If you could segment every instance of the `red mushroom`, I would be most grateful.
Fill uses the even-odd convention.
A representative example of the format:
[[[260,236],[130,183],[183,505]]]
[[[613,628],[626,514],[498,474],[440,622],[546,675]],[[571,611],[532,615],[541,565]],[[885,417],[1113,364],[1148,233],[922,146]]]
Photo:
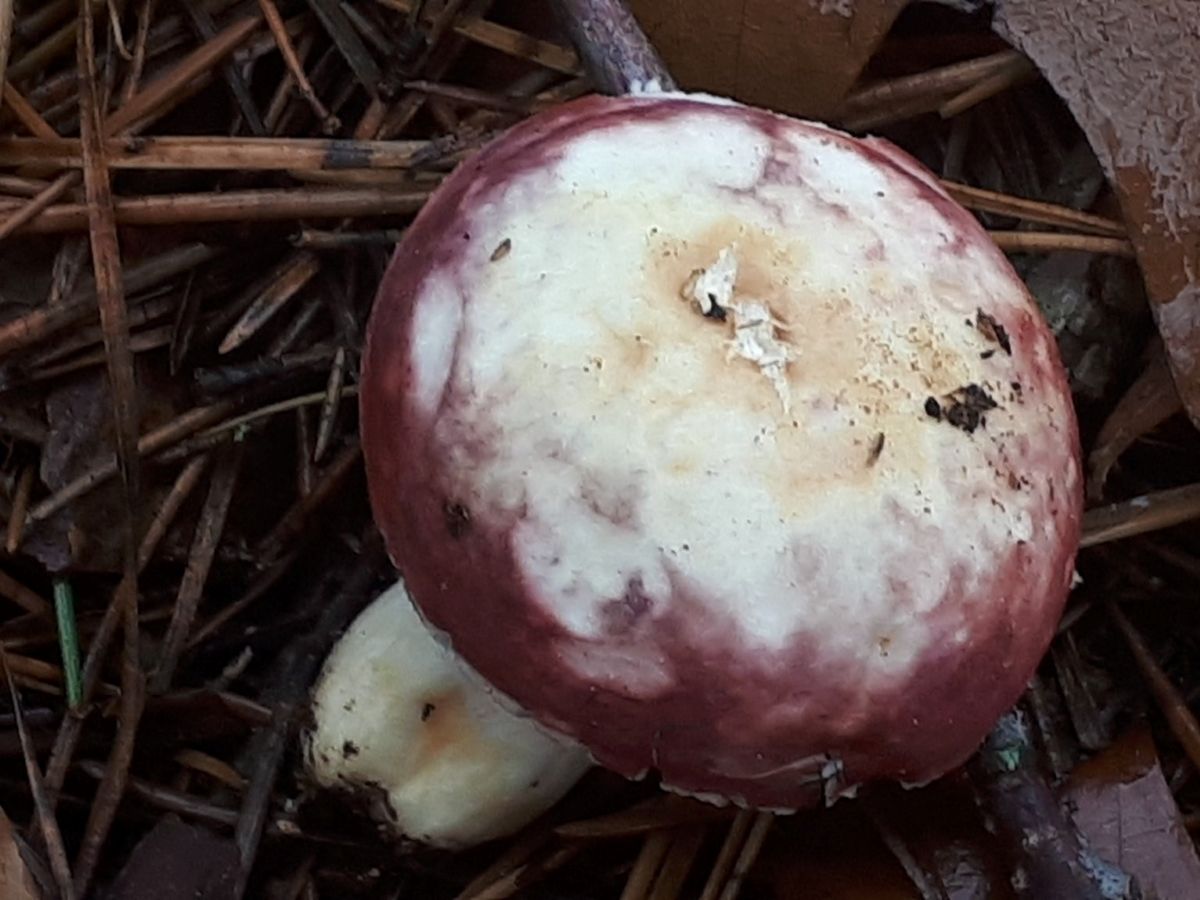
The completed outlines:
[[[1021,692],[1049,642],[1071,584],[1082,507],[1077,426],[1055,342],[1025,287],[977,222],[946,195],[930,172],[892,145],[713,98],[667,93],[578,100],[524,121],[459,168],[427,204],[399,246],[373,309],[361,386],[363,441],[374,513],[417,606],[474,669],[544,724],[583,743],[600,763],[633,778],[655,769],[669,789],[763,808],[790,809],[841,796],[874,779],[925,782],[962,763]]]

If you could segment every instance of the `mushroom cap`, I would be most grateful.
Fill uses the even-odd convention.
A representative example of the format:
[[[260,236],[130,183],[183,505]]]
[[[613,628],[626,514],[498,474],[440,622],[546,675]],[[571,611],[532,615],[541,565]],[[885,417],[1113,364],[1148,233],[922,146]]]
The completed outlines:
[[[931,174],[893,145],[705,96],[661,94],[577,100],[524,121],[461,165],[426,204],[395,253],[372,314],[360,388],[363,441],[373,513],[420,609],[479,673],[547,725],[582,742],[599,762],[632,778],[656,769],[669,789],[761,808],[791,809],[831,800],[877,778],[924,783],[963,762],[1022,691],[1050,640],[1072,582],[1082,506],[1077,425],[1054,338],[1022,282],[976,220],[948,197]]]
[[[592,761],[579,745],[550,733],[514,710],[461,662],[422,621],[403,584],[398,582],[359,614],[326,661],[311,702],[313,723],[304,740],[306,770],[317,785],[369,796],[375,817],[409,839],[444,848],[461,848],[512,834],[554,805],[590,767]]]

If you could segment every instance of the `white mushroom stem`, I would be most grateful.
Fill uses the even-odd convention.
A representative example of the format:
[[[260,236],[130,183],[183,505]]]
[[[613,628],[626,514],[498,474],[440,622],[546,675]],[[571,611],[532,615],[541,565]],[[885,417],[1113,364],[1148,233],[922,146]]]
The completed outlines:
[[[547,810],[570,789],[591,764],[587,754],[575,744],[549,733],[529,719],[512,711],[431,632],[417,614],[402,583],[397,583],[360,615],[334,649],[324,667],[313,700],[314,725],[305,742],[306,764],[313,780],[322,787],[361,790],[377,804],[371,812],[406,837],[440,847],[461,848],[511,834]]]

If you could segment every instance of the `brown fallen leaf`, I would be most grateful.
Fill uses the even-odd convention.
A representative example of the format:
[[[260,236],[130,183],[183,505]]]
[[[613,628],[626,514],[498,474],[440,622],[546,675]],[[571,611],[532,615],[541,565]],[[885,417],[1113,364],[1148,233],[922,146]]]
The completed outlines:
[[[186,824],[171,816],[161,820],[135,848],[115,882],[105,896],[115,900],[233,900],[239,865],[238,851],[233,842],[198,826]]]
[[[973,790],[961,770],[920,789],[906,790],[894,785],[873,788],[867,802],[838,803],[829,809],[780,818],[748,883],[761,889],[752,894],[788,900],[795,897],[818,897],[824,900],[921,900],[936,897],[946,900],[1011,900],[1014,896],[995,838],[984,830]],[[924,896],[904,867],[917,868],[925,882]]]
[[[1096,439],[1088,460],[1088,496],[1094,502],[1103,496],[1104,487],[1112,467],[1125,452],[1142,437],[1182,410],[1182,403],[1171,376],[1162,345],[1156,342],[1143,372],[1121,398],[1106,419]]]
[[[52,491],[67,482],[99,455],[110,453],[110,418],[106,384],[102,376],[95,372],[74,379],[52,390],[46,400],[46,415],[49,426],[49,435],[41,457],[40,478]],[[115,568],[118,549],[105,540],[114,529],[88,529],[87,524],[93,520],[82,506],[63,512],[46,522],[30,528],[25,541],[26,550],[53,572],[68,569],[83,559],[95,560],[101,568]],[[104,489],[95,494],[94,511],[107,519],[116,502],[114,489]]]
[[[1160,767],[1148,729],[1139,727],[1123,736],[1107,751],[1076,768],[1062,792],[1075,824],[1101,859],[1122,869],[1136,879],[1143,895],[1161,900],[1182,900],[1195,897],[1200,889],[1200,860],[1180,817],[1180,813]]]
[[[0,809],[0,896],[6,900],[39,900],[41,894],[20,852],[11,822]]]
[[[103,370],[93,369],[63,381],[49,392],[45,401],[48,435],[40,461],[40,480],[50,492],[57,491],[88,471],[98,460],[112,455],[114,445],[108,386]],[[106,483],[45,521],[34,523],[27,529],[23,548],[53,572],[71,569],[93,571],[116,571],[120,568],[121,530],[111,527],[113,512],[120,499],[120,485],[114,481]],[[148,365],[139,366],[139,382],[142,392],[142,429],[147,430],[175,416],[179,393]],[[163,485],[151,482],[142,512],[148,519],[166,491]]]
[[[996,0],[995,29],[1032,59],[1074,114],[1119,196],[1154,313],[1183,402],[1193,422],[1200,424],[1200,118],[1195,103],[1196,82],[1200,77],[1200,34],[1195,27],[1196,4],[1179,0],[1092,0],[1083,16],[1076,0]]]
[[[720,93],[754,104],[802,116],[827,117],[834,113],[908,0],[632,0],[631,7],[682,88]]]

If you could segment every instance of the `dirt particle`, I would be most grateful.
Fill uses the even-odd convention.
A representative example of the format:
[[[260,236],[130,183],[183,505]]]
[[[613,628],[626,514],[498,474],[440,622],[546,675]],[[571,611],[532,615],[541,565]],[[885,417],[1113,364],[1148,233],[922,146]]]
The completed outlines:
[[[360,749],[352,740],[345,740],[341,749],[342,757],[345,759],[350,759],[359,755]]]
[[[939,421],[944,420],[949,424],[969,434],[981,427],[986,427],[986,412],[998,408],[998,404],[982,386],[972,383],[957,389],[939,400],[933,397],[926,398],[924,410],[928,416]]]
[[[868,453],[867,466],[871,467],[877,462],[881,455],[885,445],[886,436],[884,432],[879,432],[873,439]]]
[[[1012,356],[1011,340],[1005,327],[994,317],[978,308],[974,326],[986,339],[998,345],[1007,355]]]
[[[420,716],[422,722],[428,721],[429,719],[436,709],[436,705],[431,703],[425,703],[422,708]]]
[[[615,598],[603,604],[600,613],[607,632],[611,634],[624,634],[630,632],[651,609],[652,601],[645,591],[641,576],[635,576],[627,581],[625,593],[619,598]]]
[[[709,301],[709,308],[702,313],[704,317],[712,319],[719,322],[724,322],[727,317],[727,310],[723,307],[719,305],[717,295],[712,292],[708,292],[706,296]]]
[[[470,529],[471,519],[470,511],[465,505],[455,502],[447,502],[443,509],[446,526],[451,538],[458,539],[465,535]]]
[[[495,262],[500,260],[507,256],[510,252],[512,247],[512,242],[510,238],[504,238],[490,255],[490,261]]]
[[[960,388],[947,397],[951,401],[946,409],[945,418],[947,422],[969,434],[981,426],[986,426],[986,412],[998,407],[997,402],[979,385],[973,383]]]

